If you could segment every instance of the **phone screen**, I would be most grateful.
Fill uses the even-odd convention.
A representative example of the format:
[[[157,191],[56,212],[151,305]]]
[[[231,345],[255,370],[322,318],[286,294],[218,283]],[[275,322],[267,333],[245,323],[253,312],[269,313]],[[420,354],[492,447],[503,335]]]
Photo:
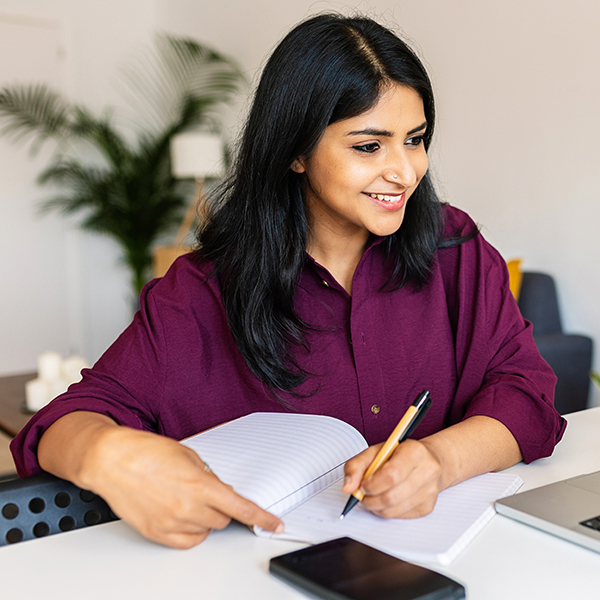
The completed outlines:
[[[419,600],[465,599],[465,588],[451,579],[428,569],[398,559],[352,539],[347,537],[330,541],[276,557],[271,559],[269,569],[271,573],[311,594],[315,597],[331,600]]]

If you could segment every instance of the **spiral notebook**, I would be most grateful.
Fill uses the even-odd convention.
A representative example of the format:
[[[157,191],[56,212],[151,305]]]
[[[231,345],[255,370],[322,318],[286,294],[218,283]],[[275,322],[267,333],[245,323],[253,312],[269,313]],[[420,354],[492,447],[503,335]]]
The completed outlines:
[[[493,518],[495,500],[515,493],[523,482],[518,476],[506,473],[489,473],[471,479],[442,492],[433,513],[417,519],[384,519],[371,514],[359,505],[343,520],[338,519],[348,497],[341,492],[344,462],[367,447],[367,443],[358,431],[343,421],[325,416],[288,413],[254,413],[182,441],[187,446],[196,451],[222,481],[233,486],[238,493],[282,518],[286,527],[284,534],[274,534],[255,527],[258,536],[317,543],[339,537],[348,536],[402,559],[448,565]]]

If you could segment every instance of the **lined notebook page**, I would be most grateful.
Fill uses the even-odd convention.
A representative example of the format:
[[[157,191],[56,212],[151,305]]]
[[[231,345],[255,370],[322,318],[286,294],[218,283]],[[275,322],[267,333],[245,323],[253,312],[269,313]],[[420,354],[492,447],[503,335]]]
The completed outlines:
[[[448,565],[483,528],[495,514],[493,504],[496,499],[514,494],[523,482],[518,476],[505,473],[488,473],[466,481],[441,493],[434,511],[425,517],[414,519],[382,519],[368,512],[359,504],[341,521],[340,514],[347,500],[347,495],[341,493],[342,480],[337,481],[317,495],[282,516],[286,529],[280,536],[263,530],[256,530],[260,536],[316,543],[344,536],[348,536],[388,553],[407,560]]]
[[[180,442],[196,451],[222,481],[233,486],[236,492],[277,515],[312,496],[316,492],[343,476],[343,464],[368,446],[359,432],[345,422],[325,416],[283,413],[254,413]]]

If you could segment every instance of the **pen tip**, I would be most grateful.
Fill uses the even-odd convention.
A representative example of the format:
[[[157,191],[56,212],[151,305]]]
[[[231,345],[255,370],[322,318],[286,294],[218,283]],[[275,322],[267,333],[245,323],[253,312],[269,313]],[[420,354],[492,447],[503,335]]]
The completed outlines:
[[[343,519],[349,512],[359,501],[355,496],[350,496],[346,505],[339,519]]]

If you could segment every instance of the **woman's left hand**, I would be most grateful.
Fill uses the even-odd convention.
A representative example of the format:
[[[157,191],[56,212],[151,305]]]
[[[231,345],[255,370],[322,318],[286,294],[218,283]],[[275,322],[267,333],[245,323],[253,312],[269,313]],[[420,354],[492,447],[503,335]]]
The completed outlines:
[[[432,511],[436,503],[438,495],[442,489],[442,466],[427,443],[410,439],[400,443],[390,458],[378,471],[362,483],[363,476],[382,444],[372,446],[347,462],[345,466],[345,477],[343,492],[349,495],[360,488],[365,494],[362,505],[376,515],[387,518],[412,518],[424,516]]]

